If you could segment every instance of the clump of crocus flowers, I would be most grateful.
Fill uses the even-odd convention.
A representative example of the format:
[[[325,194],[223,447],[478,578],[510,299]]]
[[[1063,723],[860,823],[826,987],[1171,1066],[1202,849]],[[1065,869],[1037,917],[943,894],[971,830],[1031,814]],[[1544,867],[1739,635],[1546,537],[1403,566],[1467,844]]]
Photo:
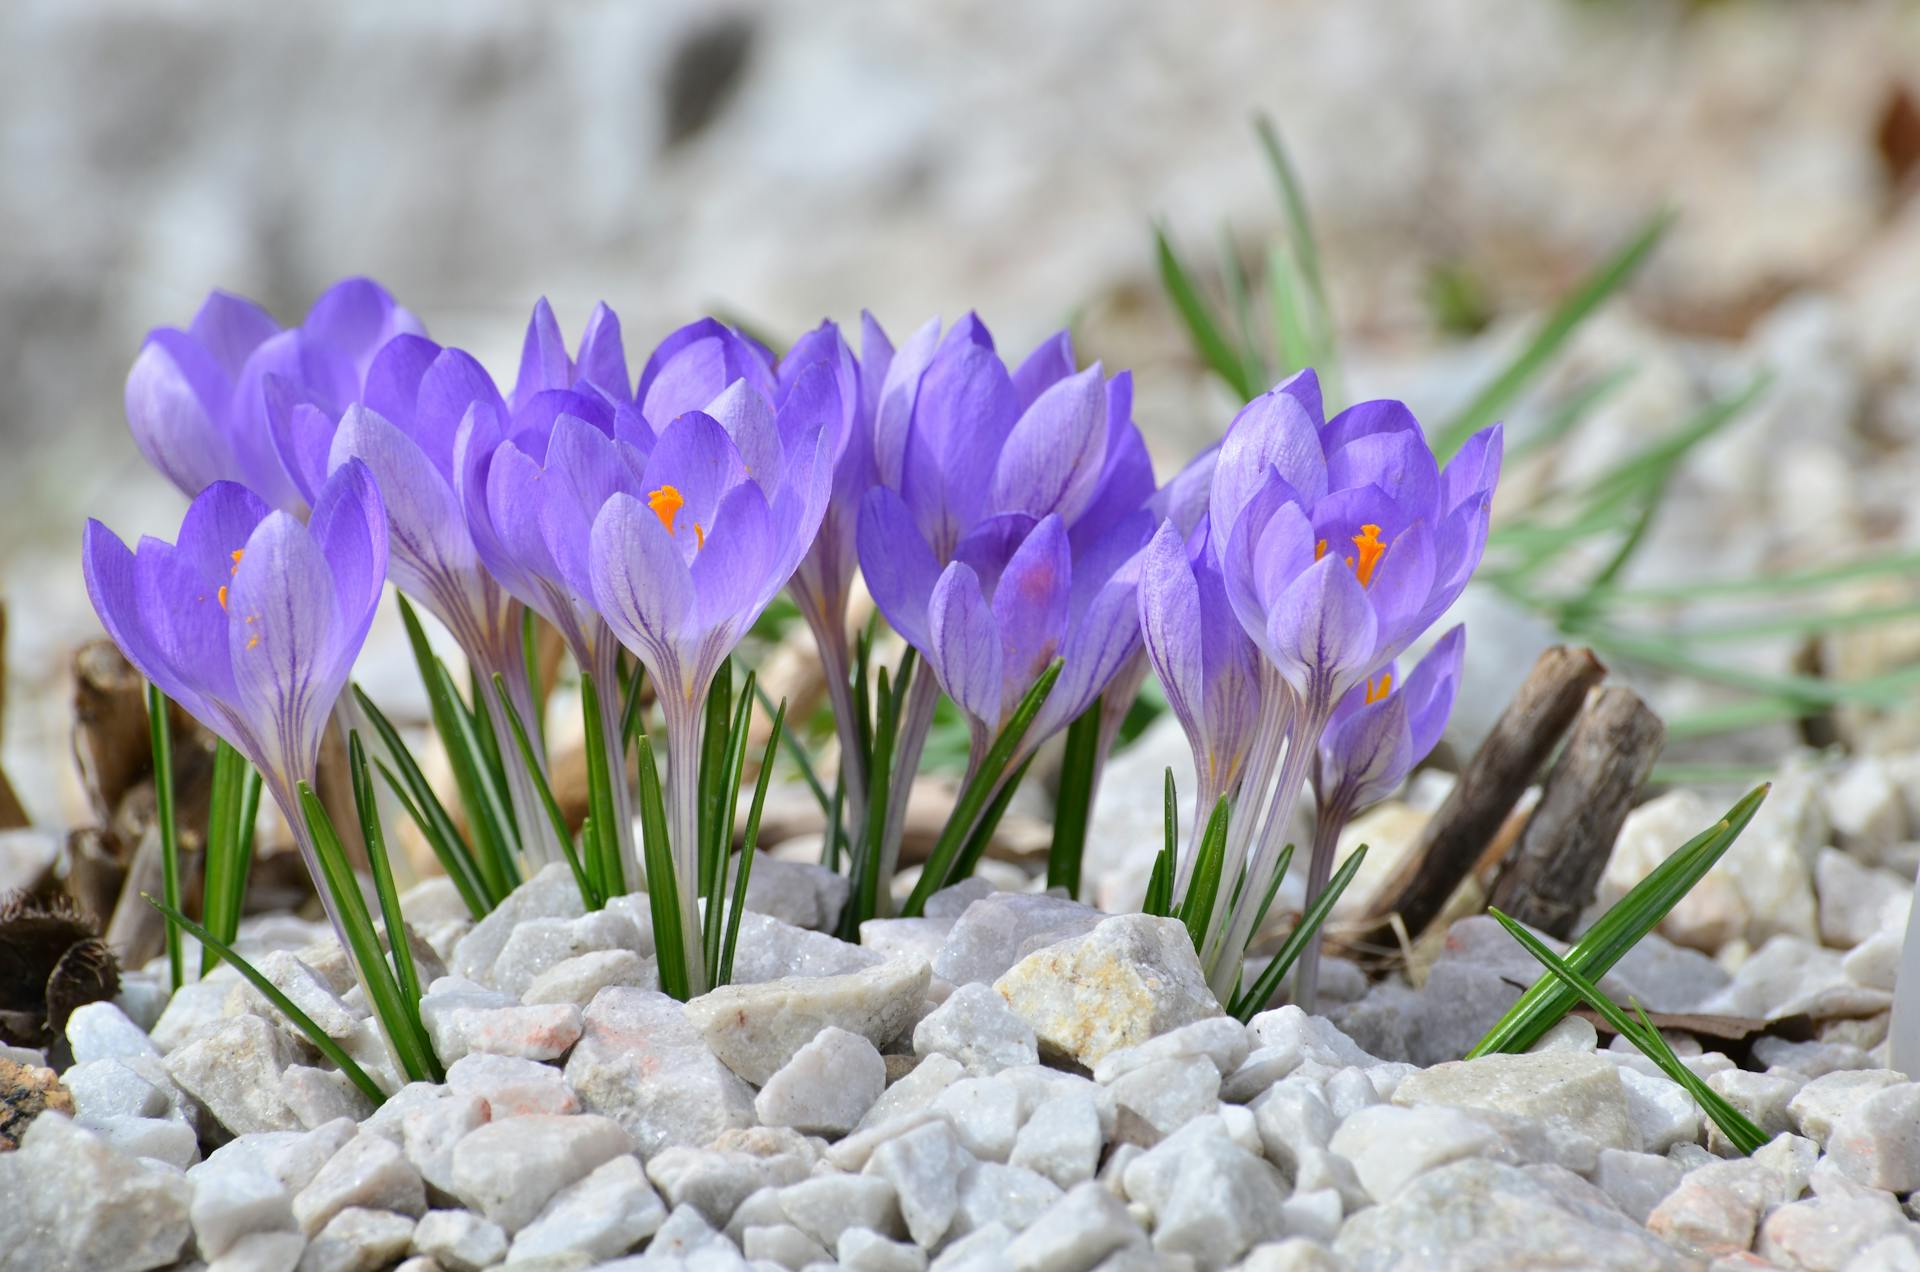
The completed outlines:
[[[1018,360],[1004,359],[979,318],[923,325],[898,346],[864,314],[857,349],[828,322],[781,354],[711,318],[670,333],[630,374],[619,318],[600,305],[571,351],[547,303],[536,304],[509,392],[470,354],[440,345],[376,283],[349,279],[326,292],[301,326],[284,330],[253,303],[215,292],[187,327],[153,332],[128,377],[127,416],[144,454],[192,499],[176,541],[127,547],[97,521],[85,532],[84,573],[101,622],[133,664],[255,768],[292,827],[343,939],[353,936],[314,785],[325,732],[351,733],[369,856],[383,852],[358,732],[373,726],[384,747],[375,764],[479,914],[529,873],[564,859],[591,905],[636,887],[650,892],[667,988],[688,997],[726,979],[728,898],[737,917],[774,745],[769,742],[743,851],[732,833],[752,699],[730,664],[747,632],[785,589],[816,641],[838,740],[826,854],[855,880],[841,933],[857,940],[861,921],[906,913],[970,871],[1040,745],[1071,728],[1093,743],[1068,749],[1091,783],[1150,665],[1192,746],[1197,774],[1187,840],[1161,885],[1160,905],[1181,906],[1200,874],[1218,875],[1193,929],[1200,961],[1223,1002],[1243,997],[1242,966],[1286,861],[1296,802],[1310,788],[1317,815],[1306,879],[1309,904],[1327,890],[1340,831],[1358,810],[1390,793],[1438,741],[1459,681],[1464,634],[1455,627],[1403,674],[1401,659],[1457,598],[1482,555],[1501,450],[1497,427],[1475,437],[1443,467],[1402,403],[1364,402],[1327,417],[1311,370],[1245,405],[1217,445],[1161,487],[1132,414],[1132,376],[1080,364],[1064,331]],[[342,694],[388,580],[447,629],[473,673],[464,691],[420,639],[416,647],[468,816],[464,838],[371,700]],[[590,824],[566,826],[551,793],[532,640],[550,626],[578,666],[589,752]],[[895,889],[906,796],[943,695],[966,723],[967,772],[953,818],[913,889]],[[899,644],[848,624],[860,580]],[[1298,965],[1295,999],[1312,1004],[1317,936]],[[659,778],[648,720],[657,718],[667,776]],[[1049,873],[1073,892],[1078,859]]]

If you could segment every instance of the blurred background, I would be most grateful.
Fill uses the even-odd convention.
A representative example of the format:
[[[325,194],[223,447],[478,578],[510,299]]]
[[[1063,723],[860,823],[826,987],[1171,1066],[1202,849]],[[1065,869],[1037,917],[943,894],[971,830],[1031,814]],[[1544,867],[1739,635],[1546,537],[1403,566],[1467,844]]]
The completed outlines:
[[[1642,261],[1499,405],[1529,453],[1506,484],[1496,522],[1547,535],[1506,540],[1508,572],[1468,600],[1474,657],[1459,730],[1482,729],[1540,646],[1581,625],[1674,722],[1670,760],[1766,768],[1800,743],[1868,748],[1915,741],[1913,554],[1920,544],[1920,210],[1907,198],[1920,152],[1920,14],[1910,4],[1540,0],[1038,4],[645,3],[341,0],[325,5],[17,0],[0,7],[0,377],[0,591],[8,616],[3,764],[36,820],[70,822],[78,797],[68,758],[70,649],[97,632],[76,560],[82,518],[98,514],[124,536],[174,530],[183,501],[140,461],[121,417],[122,379],[147,328],[184,322],[214,285],[257,297],[288,324],[337,276],[376,275],[445,342],[465,346],[509,376],[529,306],[544,293],[572,334],[599,298],[620,311],[636,364],[660,334],[707,311],[781,338],[868,307],[894,332],[975,308],[1014,352],[1070,322],[1082,357],[1137,369],[1137,415],[1166,476],[1230,420],[1236,396],[1200,355],[1155,263],[1156,222],[1214,305],[1243,265],[1262,289],[1271,246],[1302,250],[1252,125],[1272,117],[1310,210],[1348,397],[1405,397],[1425,420],[1452,418],[1539,333],[1544,318],[1666,208],[1678,215]],[[1746,639],[1702,639],[1701,581],[1767,580],[1861,559],[1878,563],[1837,583],[1744,594]],[[1556,502],[1650,451],[1663,461],[1598,523],[1555,528]],[[1669,590],[1596,620],[1592,584]],[[369,671],[376,697],[418,694],[385,627],[392,672]],[[1256,296],[1254,343],[1272,336]]]

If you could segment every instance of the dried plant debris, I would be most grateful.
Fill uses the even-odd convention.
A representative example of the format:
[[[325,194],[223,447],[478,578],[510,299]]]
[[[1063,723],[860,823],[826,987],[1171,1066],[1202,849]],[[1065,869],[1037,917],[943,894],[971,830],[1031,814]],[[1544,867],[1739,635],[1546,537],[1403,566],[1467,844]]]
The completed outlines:
[[[51,1069],[19,1063],[0,1057],[0,1153],[15,1149],[26,1129],[40,1113],[50,1110],[71,1115],[75,1112],[73,1097]]]
[[[112,998],[119,990],[119,965],[91,920],[64,898],[43,902],[16,892],[0,897],[0,1042],[39,1048],[60,1037],[71,1012],[86,1003]]]

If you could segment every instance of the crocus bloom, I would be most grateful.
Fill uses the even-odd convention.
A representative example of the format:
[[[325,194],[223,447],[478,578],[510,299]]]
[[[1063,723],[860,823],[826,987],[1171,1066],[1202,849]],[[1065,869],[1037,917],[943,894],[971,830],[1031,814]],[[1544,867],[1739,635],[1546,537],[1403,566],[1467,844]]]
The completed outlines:
[[[1124,667],[1137,646],[1133,560],[1155,523],[1145,504],[1154,491],[1151,463],[1131,418],[1131,375],[1107,378],[1098,365],[1077,372],[1066,332],[1049,339],[1009,374],[983,324],[970,315],[941,336],[935,323],[916,332],[892,358],[880,391],[874,423],[875,486],[863,503],[857,537],[861,566],[874,599],[897,632],[918,650],[972,726],[975,763],[1005,716],[1055,656],[1065,659],[1062,674],[1022,743],[1029,750],[1078,716]],[[910,692],[901,731],[903,772],[916,765],[935,699],[933,682],[918,676]],[[882,878],[892,870],[892,816]]]
[[[1285,712],[1273,713],[1256,748],[1256,768],[1287,742],[1243,897],[1263,897],[1278,860],[1284,829],[1337,702],[1381,671],[1458,598],[1484,549],[1501,448],[1498,425],[1478,433],[1442,471],[1411,412],[1399,402],[1373,400],[1323,420],[1318,382],[1304,371],[1243,408],[1224,439],[1213,479],[1210,514],[1226,542],[1221,558],[1230,602],[1250,638],[1260,647],[1287,700]],[[1256,916],[1257,905],[1242,903],[1218,943],[1209,942],[1216,988],[1229,984]],[[1309,862],[1308,899],[1316,897],[1332,871],[1330,845]],[[1317,943],[1302,962],[1302,996],[1309,999]]]
[[[312,516],[307,525],[234,482],[215,481],[192,500],[174,545],[146,537],[134,552],[97,520],[89,520],[82,547],[87,590],[104,627],[130,662],[164,693],[253,762],[293,830],[322,898],[331,907],[297,795],[298,783],[314,781],[322,732],[364,641],[385,580],[388,557],[387,518],[379,491],[367,466],[350,461],[314,492]]]
[[[1397,681],[1392,664],[1377,677],[1354,688],[1337,704],[1321,737],[1313,777],[1317,808],[1315,839],[1335,840],[1351,815],[1390,794],[1439,741],[1455,699],[1464,648],[1464,627],[1455,625],[1427,652],[1404,682]]]
[[[275,430],[275,441],[288,473],[303,492],[313,489],[329,473],[357,459],[370,467],[385,497],[392,542],[391,571],[395,585],[429,609],[451,631],[476,673],[496,738],[512,737],[493,677],[499,674],[521,719],[533,721],[534,706],[521,653],[520,606],[483,565],[456,490],[455,451],[459,431],[471,409],[504,413],[505,404],[486,371],[468,354],[410,334],[390,340],[370,366],[362,396],[336,419],[315,403],[292,404]],[[521,763],[504,765],[522,848],[536,866],[558,859],[561,854],[531,778]]]
[[[589,543],[588,579],[597,610],[652,676],[665,719],[669,766],[668,812],[689,974],[702,991],[697,901],[698,825],[697,780],[702,710],[712,677],[754,621],[788,581],[817,531],[832,487],[832,436],[817,423],[785,438],[774,415],[756,395],[741,391],[723,403],[732,429],[708,413],[690,412],[667,425],[647,459],[638,494],[615,492],[594,516]]]
[[[215,480],[240,481],[275,506],[305,516],[310,498],[286,472],[271,439],[270,418],[296,400],[312,402],[335,416],[358,396],[375,354],[392,336],[423,330],[416,318],[373,281],[356,277],[336,284],[318,298],[299,327],[285,330],[257,303],[221,291],[211,292],[186,329],[160,328],[150,332],[127,378],[125,408],[135,442],[149,461],[190,498]]]

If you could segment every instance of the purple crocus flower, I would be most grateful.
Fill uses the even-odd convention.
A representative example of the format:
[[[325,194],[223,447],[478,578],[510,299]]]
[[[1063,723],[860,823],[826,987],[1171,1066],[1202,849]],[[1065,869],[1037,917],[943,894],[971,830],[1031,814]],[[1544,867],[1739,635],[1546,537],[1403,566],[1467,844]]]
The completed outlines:
[[[1400,402],[1371,400],[1324,420],[1317,378],[1305,370],[1244,407],[1227,433],[1214,474],[1210,512],[1225,544],[1221,557],[1230,601],[1246,632],[1262,650],[1286,709],[1270,713],[1255,747],[1256,767],[1286,748],[1242,896],[1263,897],[1278,861],[1284,830],[1337,703],[1384,668],[1459,597],[1484,548],[1502,444],[1498,424],[1476,435],[1442,471],[1412,413]],[[1209,951],[1216,989],[1230,989],[1257,907],[1242,903]],[[1309,866],[1307,899],[1318,897],[1332,871],[1331,847],[1317,848]],[[1300,998],[1311,1002],[1317,941],[1301,963]]]
[[[191,502],[174,545],[146,537],[134,552],[97,520],[89,520],[83,542],[83,568],[89,596],[110,637],[142,675],[255,764],[293,831],[322,898],[332,910],[297,794],[298,783],[314,781],[323,730],[365,638],[386,577],[389,532],[381,495],[367,466],[350,461],[314,492],[312,516],[306,524],[235,482],[213,481]]]
[[[1398,682],[1392,665],[1377,677],[1354,688],[1337,704],[1321,737],[1313,777],[1317,805],[1316,838],[1333,841],[1353,814],[1390,794],[1439,741],[1454,703],[1464,650],[1464,626],[1455,625],[1427,652],[1404,682]]]
[[[727,391],[715,406],[730,422],[696,410],[676,418],[660,435],[645,463],[640,496],[621,489],[605,501],[592,520],[587,575],[597,610],[652,677],[665,719],[669,767],[668,810],[690,977],[701,981],[696,890],[698,847],[697,762],[703,706],[714,674],[758,616],[788,581],[814,538],[830,495],[833,477],[831,433],[818,423],[784,437],[775,414],[757,393]]]
[[[240,481],[279,508],[305,516],[311,496],[285,470],[271,438],[270,421],[297,400],[314,403],[335,416],[358,396],[375,355],[392,336],[423,331],[420,322],[371,279],[351,278],[335,284],[317,299],[300,326],[285,330],[257,303],[222,291],[211,292],[186,329],[160,328],[150,332],[127,378],[125,400],[128,423],[143,456],[190,498],[215,480]]]
[[[506,404],[483,368],[470,355],[414,335],[401,335],[379,350],[368,371],[362,397],[336,418],[315,402],[294,402],[279,420],[273,437],[286,469],[302,493],[312,490],[332,472],[357,459],[371,469],[385,497],[392,545],[391,572],[395,585],[429,609],[453,634],[478,676],[480,692],[497,738],[512,737],[493,677],[499,675],[520,718],[531,722],[535,709],[521,651],[521,617],[518,602],[484,566],[456,490],[455,452],[462,424],[473,411],[504,415]],[[504,766],[522,848],[536,867],[561,857],[532,779],[522,764],[508,763]]]

